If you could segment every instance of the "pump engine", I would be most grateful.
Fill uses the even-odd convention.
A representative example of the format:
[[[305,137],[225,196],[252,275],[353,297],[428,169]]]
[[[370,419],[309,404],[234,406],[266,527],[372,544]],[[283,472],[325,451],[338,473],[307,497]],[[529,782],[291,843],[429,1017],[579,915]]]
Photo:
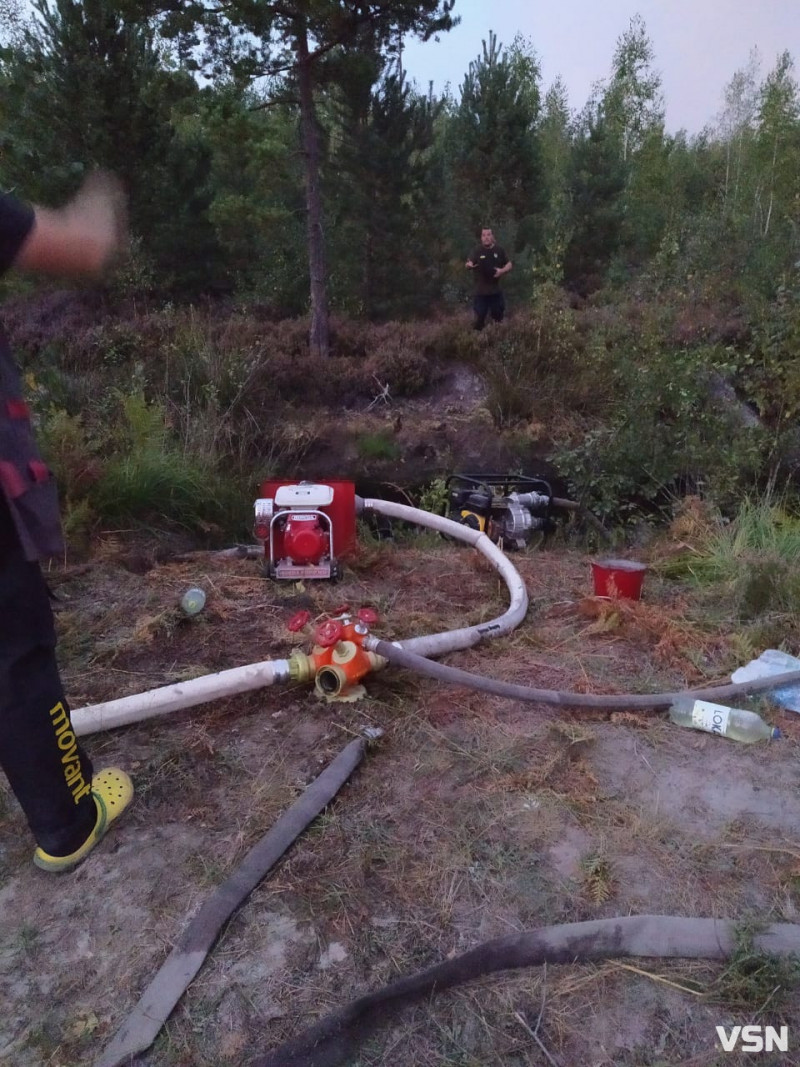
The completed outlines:
[[[544,479],[524,476],[516,477],[487,474],[476,475],[454,474],[445,482],[448,495],[449,518],[486,533],[494,542],[502,542],[503,546],[518,549],[526,548],[536,531],[548,532],[551,527],[550,515],[553,499],[551,487]]]
[[[355,490],[353,483],[336,481],[328,483],[266,481],[261,487],[261,495],[255,502],[254,535],[264,546],[266,571],[269,577],[277,579],[322,579],[337,580],[341,572],[341,560],[354,552],[356,539]]]

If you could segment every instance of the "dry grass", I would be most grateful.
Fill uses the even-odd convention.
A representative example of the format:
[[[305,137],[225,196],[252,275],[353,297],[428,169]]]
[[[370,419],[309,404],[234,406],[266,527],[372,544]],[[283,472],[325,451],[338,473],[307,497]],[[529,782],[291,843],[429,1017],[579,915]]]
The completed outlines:
[[[800,846],[767,828],[758,814],[722,813],[719,829],[705,833],[708,799],[662,783],[681,770],[681,789],[700,786],[724,755],[724,774],[759,779],[761,752],[674,729],[657,716],[631,713],[575,714],[441,686],[411,673],[386,671],[368,680],[369,700],[353,705],[319,704],[304,687],[280,687],[231,699],[89,741],[97,762],[115,759],[132,768],[138,799],[111,852],[50,895],[34,894],[23,830],[13,803],[0,810],[3,885],[27,896],[13,922],[0,927],[0,943],[19,983],[48,975],[47,995],[22,996],[0,968],[9,1017],[35,1009],[43,1021],[14,1046],[14,1067],[75,1066],[97,1053],[158,967],[183,923],[330,758],[365,724],[380,725],[386,733],[349,784],[235,917],[144,1062],[163,1067],[221,1067],[273,1046],[354,995],[502,934],[541,925],[644,910],[793,919],[800,902]],[[120,545],[94,566],[55,583],[65,598],[60,618],[64,675],[75,706],[209,671],[286,654],[305,637],[287,632],[286,621],[302,606],[316,618],[346,602],[379,609],[378,634],[395,639],[487,619],[504,611],[504,589],[473,553],[441,541],[368,542],[343,584],[271,585],[246,561],[162,563],[134,574]],[[714,1063],[714,1008],[705,1002],[720,968],[685,962],[607,962],[498,976],[454,992],[400,1017],[361,1052],[360,1067],[535,1065],[640,1067],[688,1062],[701,1051]],[[551,550],[515,556],[532,596],[530,619],[512,636],[459,655],[458,666],[537,686],[599,692],[669,688],[720,672],[728,647],[718,632],[691,620],[684,595],[653,582],[640,604],[613,604],[589,598],[589,560],[576,552]],[[95,958],[119,963],[75,987],[48,933],[61,908],[90,932]],[[189,584],[201,584],[209,595],[204,613],[190,621],[177,614],[178,598]],[[771,751],[773,778],[790,788],[794,747]],[[113,907],[87,912],[86,890],[118,887]],[[69,1029],[91,1011],[98,1021],[92,1032]],[[321,966],[336,945],[335,963]]]

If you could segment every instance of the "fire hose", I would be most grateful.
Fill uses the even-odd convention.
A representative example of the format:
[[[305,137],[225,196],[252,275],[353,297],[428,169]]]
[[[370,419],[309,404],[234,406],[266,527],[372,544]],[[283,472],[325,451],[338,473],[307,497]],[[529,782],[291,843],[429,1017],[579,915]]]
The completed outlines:
[[[393,644],[373,637],[366,637],[365,647],[392,663],[445,682],[515,700],[576,708],[622,710],[657,710],[668,707],[679,697],[686,696],[707,700],[723,700],[742,694],[770,690],[789,684],[800,682],[800,670],[739,683],[696,689],[649,694],[591,694],[543,689],[507,682],[433,661],[410,651],[400,643]]]
[[[394,1013],[427,997],[488,974],[549,963],[565,964],[621,957],[677,958],[722,960],[730,956],[736,947],[736,924],[728,920],[660,915],[644,915],[602,919],[547,927],[494,939],[416,974],[400,978],[376,992],[362,996],[322,1020],[266,1056],[255,1060],[252,1067],[338,1067],[354,1061],[359,1045]],[[800,925],[777,923],[768,926],[753,938],[754,947],[761,952],[779,956],[796,956],[800,950]]]
[[[729,685],[654,694],[590,694],[540,689],[506,682],[431,661],[433,657],[472,647],[483,641],[509,633],[521,623],[527,613],[528,595],[521,577],[507,556],[484,533],[435,514],[395,502],[356,498],[358,511],[374,511],[385,516],[430,528],[474,547],[490,562],[507,586],[511,603],[503,614],[487,622],[440,633],[423,635],[394,643],[382,641],[369,634],[363,638],[363,648],[389,662],[447,682],[522,701],[577,707],[617,709],[658,709],[668,707],[678,696],[687,695],[708,699],[727,699],[738,694],[760,692],[800,682],[800,671]],[[72,711],[73,728],[77,736],[118,726],[297,678],[288,659],[275,659],[242,666]]]
[[[723,959],[731,954],[736,944],[736,924],[725,920],[663,916],[631,916],[544,928],[497,939],[361,997],[255,1063],[255,1067],[338,1067],[352,1057],[363,1040],[394,1011],[428,996],[485,975],[522,967],[627,956]],[[430,527],[472,545],[490,561],[508,586],[510,603],[506,612],[489,622],[394,643],[381,640],[349,623],[348,637],[359,637],[360,648],[376,667],[383,660],[437,679],[516,700],[575,707],[656,709],[670,705],[680,693],[597,695],[540,689],[506,682],[434,662],[429,657],[442,655],[512,631],[525,617],[529,598],[516,568],[484,533],[409,506],[385,501],[358,500],[358,508]],[[289,818],[248,855],[241,871],[235,872],[187,933],[137,1007],[129,1028],[123,1027],[102,1060],[103,1067],[120,1064],[133,1052],[147,1047],[205,957],[220,926],[326,801],[313,794],[301,813],[289,812]],[[72,712],[76,735],[115,726],[298,677],[295,661],[272,659]],[[783,956],[800,954],[800,926],[774,923],[755,937],[758,949]],[[688,691],[693,696],[719,699],[800,681],[800,671],[748,682]],[[347,777],[364,749],[356,743],[340,774],[337,765],[333,793]],[[305,657],[320,671],[321,658]],[[161,1002],[162,1012],[154,1015],[155,1002]],[[324,668],[334,675],[335,662]]]

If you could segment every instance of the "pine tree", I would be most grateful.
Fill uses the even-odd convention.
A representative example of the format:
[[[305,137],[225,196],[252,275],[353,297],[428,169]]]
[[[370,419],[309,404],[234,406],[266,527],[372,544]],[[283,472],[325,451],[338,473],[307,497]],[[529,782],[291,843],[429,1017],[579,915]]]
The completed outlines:
[[[172,120],[174,114],[200,95],[196,81],[184,72],[166,69],[153,27],[125,11],[113,0],[35,0],[35,19],[25,27],[20,41],[3,69],[15,105],[6,134],[13,143],[4,160],[4,178],[27,196],[45,202],[64,200],[90,168],[107,167],[121,177],[129,191],[132,229],[161,270],[162,283],[180,287],[205,285],[215,270],[216,246],[207,216],[209,159],[206,147],[190,136],[180,136]]]
[[[224,5],[198,0],[187,0],[177,6],[168,0],[141,0],[147,10],[163,14],[165,31],[183,39],[184,52],[190,53],[201,33],[209,47],[207,67],[213,73],[243,80],[264,77],[274,80],[283,99],[294,98],[299,112],[305,183],[311,318],[309,342],[311,351],[325,357],[329,352],[328,302],[321,175],[322,155],[321,132],[317,109],[317,91],[334,77],[339,52],[359,45],[381,54],[394,52],[404,33],[427,38],[454,25],[451,13],[455,0],[285,0],[254,3],[250,0],[232,0]]]
[[[303,222],[304,208],[302,174],[297,147],[296,121],[290,106],[263,107],[264,99],[229,82],[206,95],[194,120],[199,126],[197,136],[208,145],[212,157],[211,182],[213,197],[209,206],[209,216],[238,294],[261,301],[275,314],[294,316],[302,314],[308,300],[308,279]]]
[[[518,236],[511,242],[516,251],[537,240],[535,222],[546,202],[537,125],[540,111],[539,64],[530,47],[519,37],[508,50],[499,45],[495,34],[490,34],[488,45],[484,41],[482,55],[472,62],[461,88],[461,96],[448,125],[447,134],[456,199],[461,206],[462,225],[473,233],[483,225],[513,229]]]
[[[619,248],[622,235],[623,205],[622,195],[626,184],[625,165],[619,150],[619,137],[607,120],[601,103],[587,106],[573,150],[570,179],[570,199],[571,237],[565,253],[564,273],[567,284],[581,293],[586,293],[601,286],[609,261]]]
[[[340,144],[331,161],[339,179],[333,240],[340,250],[338,261],[361,311],[372,318],[423,310],[432,295],[432,284],[436,279],[435,264],[431,262],[431,235],[428,229],[429,158],[438,103],[415,92],[395,69],[390,68],[366,97],[350,88],[345,94],[341,117]]]

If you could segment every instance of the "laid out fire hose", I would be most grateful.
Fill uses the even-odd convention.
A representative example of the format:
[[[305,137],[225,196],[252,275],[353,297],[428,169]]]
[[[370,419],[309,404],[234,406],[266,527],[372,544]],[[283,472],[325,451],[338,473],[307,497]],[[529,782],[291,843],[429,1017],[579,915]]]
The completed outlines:
[[[363,758],[367,742],[359,739],[350,743],[309,786],[250,851],[227,879],[203,905],[178,937],[170,954],[93,1067],[120,1067],[131,1062],[132,1058],[150,1047],[166,1020],[201,967],[225,923],[298,837],[333,799]]]
[[[253,1061],[253,1067],[340,1067],[354,1061],[361,1043],[402,1009],[457,986],[491,974],[549,963],[567,964],[622,957],[678,958],[724,960],[737,948],[737,926],[730,920],[645,914],[546,927],[498,938],[360,997],[326,1017],[264,1057]],[[123,1067],[151,1046],[168,1017],[204,963],[223,926],[291,845],[337,794],[364,757],[366,740],[352,741],[307,788],[196,913],[176,939],[173,948],[133,1008],[95,1062],[95,1067]],[[800,925],[775,923],[753,935],[753,950],[776,956],[800,956]]]
[[[266,1056],[255,1060],[251,1067],[339,1067],[354,1062],[359,1046],[397,1011],[438,993],[488,974],[549,963],[566,964],[622,957],[678,958],[723,960],[736,950],[736,925],[729,920],[659,915],[644,915],[602,919],[547,927],[494,939],[416,974],[400,978],[376,992],[362,996],[322,1020]],[[795,957],[800,951],[800,925],[778,923],[769,925],[753,939],[754,948],[769,955]]]
[[[285,659],[275,659],[238,667],[98,704],[75,709],[71,713],[74,732],[79,736],[101,730],[110,729],[197,705],[220,698],[290,681],[290,662]],[[367,510],[430,528],[473,546],[490,562],[506,583],[510,597],[509,607],[501,616],[484,624],[413,638],[403,643],[403,647],[423,656],[434,656],[474,646],[483,640],[510,632],[521,623],[527,613],[528,597],[522,578],[509,560],[487,535],[446,518],[415,508],[380,500],[356,501],[360,510]]]
[[[397,1010],[455,986],[489,974],[551,962],[561,964],[619,957],[725,959],[736,947],[736,925],[728,920],[645,915],[554,926],[498,938],[355,1000],[274,1051],[254,1061],[254,1067],[340,1067],[354,1058],[361,1043]],[[222,925],[296,837],[334,796],[363,756],[364,742],[353,742],[255,848],[193,920],[125,1023],[97,1062],[97,1067],[119,1067],[151,1044],[166,1018],[201,966]],[[391,643],[366,634],[362,648],[388,662],[447,682],[517,700],[574,707],[658,709],[669,705],[680,693],[608,695],[577,694],[512,684],[437,663],[430,659],[512,631],[525,617],[529,599],[517,569],[485,533],[413,507],[381,500],[357,500],[358,509],[431,528],[472,546],[489,560],[508,586],[510,601],[507,611],[486,623]],[[73,711],[72,720],[76,735],[111,728],[291,679],[290,662],[281,659],[264,661]],[[777,955],[800,955],[800,925],[771,924],[753,938],[756,949]],[[691,691],[694,696],[719,699],[800,681],[799,671],[743,683]]]
[[[528,598],[524,583],[513,564],[485,533],[424,510],[389,501],[356,498],[357,509],[429,528],[472,546],[489,561],[509,588],[510,603],[505,613],[485,623],[390,643],[368,635],[364,641],[364,648],[395,664],[447,682],[517,700],[576,708],[637,709],[667,708],[679,694],[720,701],[739,694],[764,691],[800,681],[800,671],[723,686],[656,694],[624,694],[598,695],[539,689],[510,683],[432,662],[434,657],[475,646],[482,641],[509,633],[521,623],[527,612]],[[121,726],[222,698],[291,680],[290,662],[284,658],[242,666],[71,711],[73,728],[77,736]]]
[[[394,644],[370,636],[365,639],[365,647],[394,664],[448,683],[515,700],[574,708],[618,710],[657,710],[668,707],[679,698],[685,696],[706,700],[724,700],[743,694],[769,690],[800,681],[800,670],[744,682],[711,687],[650,694],[589,694],[543,689],[512,683],[441,664],[409,651],[404,644]]]
[[[420,514],[440,521],[423,523],[455,538],[471,543],[492,561],[506,581],[512,594],[512,603],[504,616],[477,626],[391,643],[369,635],[363,646],[395,664],[446,682],[516,700],[580,708],[629,709],[657,709],[669,707],[678,696],[689,695],[704,699],[726,699],[739,694],[763,691],[800,681],[800,670],[746,682],[686,691],[642,695],[624,694],[599,695],[540,689],[511,683],[434,662],[429,658],[459,649],[471,647],[480,641],[508,632],[521,622],[527,608],[527,595],[522,587],[525,607],[520,616],[520,602],[517,598],[517,582],[522,585],[522,579],[507,557],[482,533],[470,529],[474,539],[456,532],[466,529],[453,521],[394,502],[366,500],[361,503],[365,510],[374,510],[386,516],[410,522],[421,522]],[[486,540],[494,553],[487,552],[480,538]],[[495,553],[502,562],[495,562]]]

